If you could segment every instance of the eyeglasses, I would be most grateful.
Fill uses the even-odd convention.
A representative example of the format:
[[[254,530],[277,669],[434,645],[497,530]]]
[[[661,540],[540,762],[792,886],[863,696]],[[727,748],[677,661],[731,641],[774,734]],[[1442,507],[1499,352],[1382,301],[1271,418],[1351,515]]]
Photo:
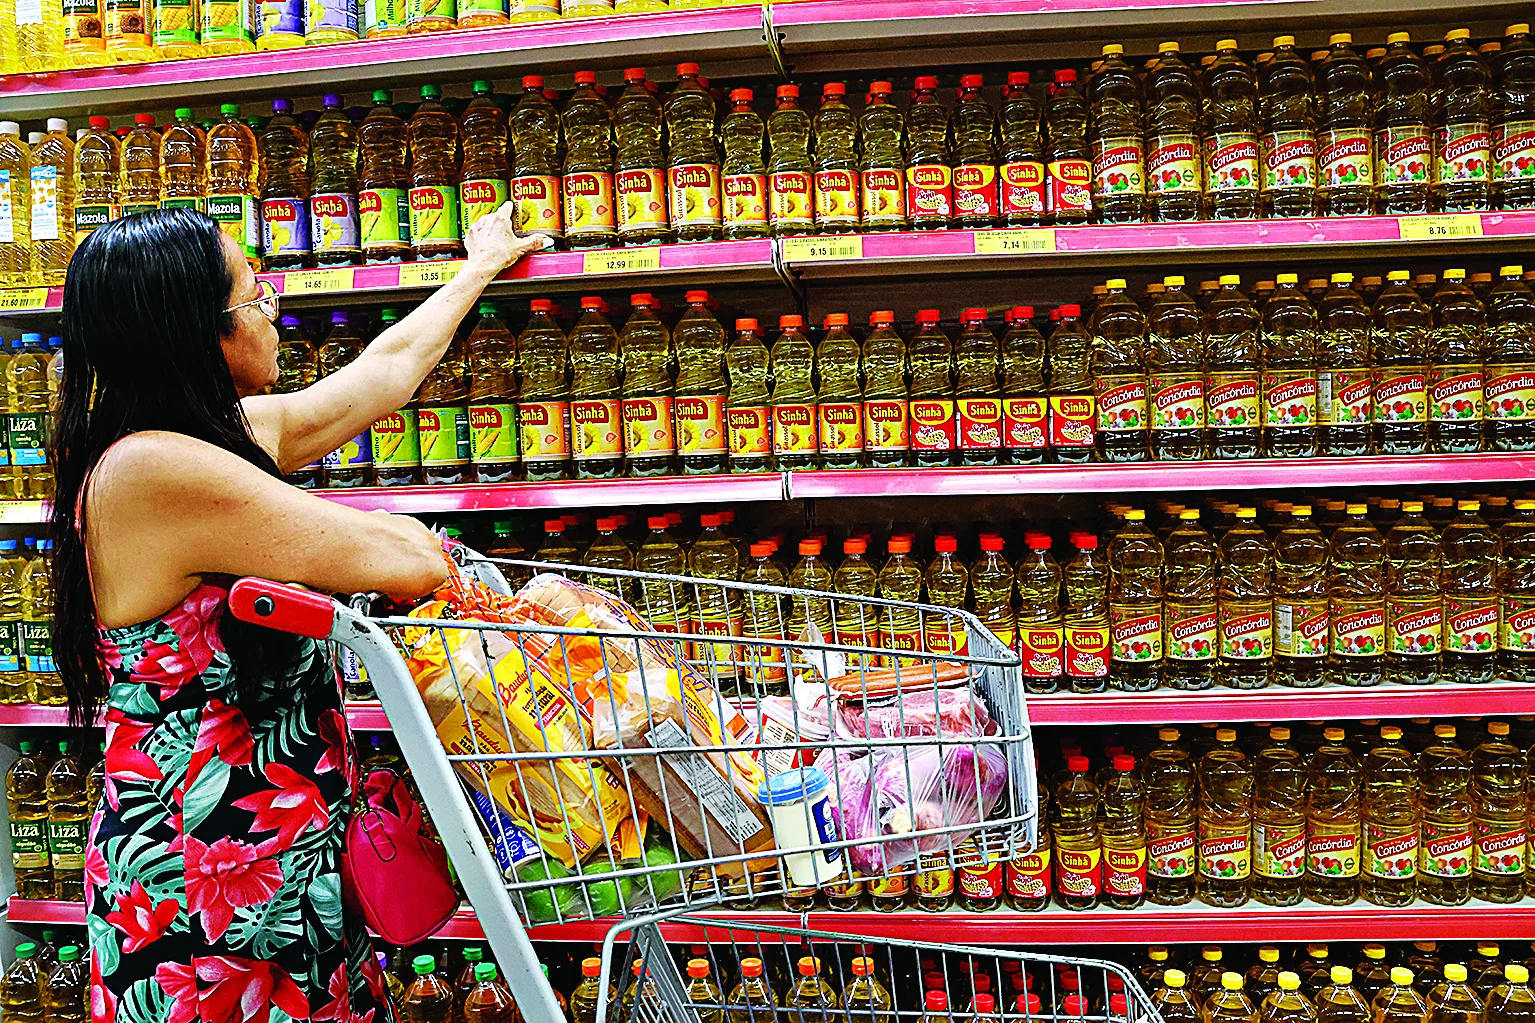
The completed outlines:
[[[260,312],[270,321],[276,321],[278,317],[278,305],[279,293],[271,283],[263,279],[257,279],[258,287],[261,293],[258,298],[234,305],[225,309],[224,313],[231,313],[249,306],[257,306]]]

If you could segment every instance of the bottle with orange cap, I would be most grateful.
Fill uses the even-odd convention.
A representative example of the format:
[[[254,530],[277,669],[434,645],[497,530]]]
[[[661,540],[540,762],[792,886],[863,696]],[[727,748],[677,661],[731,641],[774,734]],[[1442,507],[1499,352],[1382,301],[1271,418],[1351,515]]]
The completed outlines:
[[[912,604],[921,601],[923,572],[911,556],[912,542],[910,536],[896,535],[887,539],[887,558],[877,574],[875,594],[881,598]],[[923,650],[921,614],[914,607],[891,606],[877,609],[877,645],[893,652],[888,663],[913,664],[915,659],[899,655],[906,652],[915,653]]]
[[[1005,227],[1035,226],[1043,223],[1047,214],[1047,202],[1041,110],[1030,91],[1030,73],[1026,71],[1009,71],[1003,93],[1003,101],[998,113],[998,223]]]
[[[879,609],[861,599],[835,601],[834,607],[834,634],[830,640],[844,646],[872,647],[878,645],[880,632]],[[837,593],[856,598],[873,598],[878,584],[877,573],[866,558],[867,541],[860,537],[850,537],[843,542],[843,560],[831,577],[831,589]],[[860,653],[850,652],[845,655],[850,671],[864,664],[871,664],[879,658]]]
[[[1238,55],[1236,39],[1217,41],[1215,59],[1204,68],[1202,95],[1204,99],[1204,178],[1205,196],[1204,209],[1207,219],[1247,219],[1257,216],[1261,175],[1258,144],[1258,84],[1256,70]]]
[[[961,314],[961,334],[954,344],[956,412],[956,436],[960,464],[989,466],[1001,464],[1003,439],[1002,403],[999,377],[1001,368],[1000,347],[995,335],[986,324],[987,312],[984,308],[969,308]]]
[[[1096,457],[1096,401],[1092,363],[1093,341],[1081,318],[1082,310],[1076,303],[1057,307],[1058,323],[1048,342],[1049,384],[1048,440],[1054,461],[1061,463],[1081,463],[1091,461]]]
[[[787,639],[797,640],[807,633],[807,626],[813,625],[823,638],[829,641],[834,629],[833,604],[829,597],[796,596],[789,598],[789,610],[787,618]],[[786,585],[794,589],[829,593],[832,589],[832,573],[822,558],[823,543],[820,539],[808,538],[799,542],[798,548],[799,560],[789,574]]]
[[[1013,306],[1006,314],[1008,329],[1001,341],[1002,459],[1007,465],[1042,464],[1047,454],[1048,408],[1047,388],[1044,377],[1045,341],[1033,324],[1034,310],[1033,306]]]
[[[813,201],[815,230],[821,234],[850,234],[859,231],[859,172],[856,148],[857,118],[845,100],[846,86],[841,82],[828,82],[823,85],[822,100],[812,123],[814,177],[813,182]]]
[[[859,190],[862,231],[869,232],[903,230],[908,225],[905,184],[905,160],[903,152],[904,123],[901,113],[891,101],[892,82],[877,81],[870,84],[868,97],[858,117],[859,167]]]
[[[743,596],[741,633],[745,638],[769,642],[746,644],[743,649],[744,672],[752,693],[759,696],[779,695],[786,691],[784,667],[784,648],[773,643],[788,638],[784,602],[778,594],[746,590]],[[774,558],[775,544],[769,541],[760,541],[750,545],[748,551],[749,561],[742,565],[740,579],[745,583],[768,586],[785,586],[786,578],[782,568]],[[774,753],[770,750],[765,756],[772,757]]]
[[[619,382],[622,365],[618,335],[602,313],[607,303],[599,296],[586,296],[581,299],[582,317],[573,328],[569,337],[571,446],[571,467],[574,477],[580,479],[618,478],[623,470],[623,432]]]
[[[1368,214],[1373,211],[1374,199],[1371,117],[1374,96],[1369,65],[1353,50],[1351,33],[1333,33],[1325,57],[1316,63],[1317,133],[1316,141],[1320,207],[1322,213],[1335,216]]]
[[[1093,156],[1093,204],[1100,219],[1106,223],[1133,223],[1143,220],[1145,188],[1143,114],[1144,100],[1139,76],[1123,57],[1123,45],[1107,44],[1102,47],[1102,61],[1087,83],[1087,96],[1090,114],[1089,133]]]
[[[1093,339],[1092,372],[1097,401],[1097,440],[1099,456],[1108,461],[1142,461],[1149,459],[1148,438],[1149,417],[1146,369],[1143,352],[1146,325],[1144,315],[1127,293],[1127,283],[1122,277],[1108,280],[1106,293],[1093,312],[1089,324]]]
[[[957,542],[954,536],[941,534],[934,537],[934,558],[926,570],[924,578],[929,603],[957,610],[965,610],[969,580],[968,568],[956,557]],[[962,656],[968,653],[968,638],[963,621],[956,616],[925,615],[923,621],[923,648],[927,653],[942,655],[953,654]]]
[[[812,233],[815,226],[814,209],[813,164],[810,153],[812,123],[809,114],[799,105],[799,86],[784,83],[776,88],[776,108],[766,121],[770,155],[769,163],[770,217],[771,233],[776,236]]]
[[[870,314],[870,330],[862,345],[864,380],[862,415],[864,447],[867,464],[875,468],[900,467],[908,462],[910,447],[910,435],[906,379],[907,349],[905,341],[894,328],[894,312],[880,309]]]
[[[529,320],[517,340],[517,353],[522,375],[522,388],[518,410],[519,438],[527,479],[543,481],[566,478],[570,470],[571,448],[570,395],[566,380],[569,357],[567,339],[552,317],[552,302],[547,299],[533,299]]]
[[[584,70],[575,73],[576,89],[566,104],[561,119],[565,142],[565,153],[560,182],[563,199],[563,225],[565,236],[572,249],[611,247],[617,243],[616,202],[614,184],[613,116],[604,97],[596,91],[595,72]]]
[[[717,474],[726,471],[728,446],[724,417],[727,387],[724,371],[725,331],[710,309],[708,292],[700,290],[686,292],[688,308],[677,323],[672,337],[675,360],[680,369],[676,379],[676,396],[673,407],[677,448],[683,475]]]
[[[511,198],[515,206],[515,226],[520,234],[541,233],[555,239],[563,238],[561,183],[562,167],[557,156],[560,139],[560,114],[545,96],[542,76],[528,75],[522,78],[523,94],[509,116],[509,131],[513,156],[510,182]]]
[[[661,580],[642,580],[639,585],[639,599],[637,607],[656,632],[679,632],[692,631],[695,621],[692,588]],[[688,571],[687,553],[672,533],[670,519],[665,515],[654,515],[647,518],[648,532],[635,557],[634,568],[638,571],[677,576],[686,575]]]
[[[715,103],[709,91],[699,82],[699,67],[691,62],[677,65],[678,81],[663,107],[668,143],[667,151],[669,160],[667,190],[671,227],[679,241],[704,241],[719,238],[721,229],[720,160],[715,133]]]
[[[1076,553],[1062,571],[1065,596],[1063,619],[1064,671],[1073,692],[1086,693],[1102,692],[1106,688],[1110,669],[1110,624],[1108,598],[1109,573],[1106,562],[1098,553],[1099,539],[1091,533],[1073,532],[1071,541]]]
[[[1111,678],[1116,688],[1128,691],[1145,691],[1155,688],[1164,654],[1164,634],[1162,577],[1165,554],[1162,542],[1145,526],[1145,511],[1131,508],[1125,515],[1125,527],[1110,540],[1107,554],[1110,572],[1109,607],[1111,626]]]
[[[824,320],[825,333],[816,350],[815,363],[820,383],[817,401],[817,427],[822,466],[826,468],[857,468],[862,464],[864,443],[863,424],[863,397],[860,385],[861,351],[859,344],[848,329],[849,319],[846,313],[829,313]]]
[[[923,309],[916,313],[916,330],[908,346],[908,358],[911,371],[910,403],[911,443],[915,464],[920,467],[952,465],[956,443],[954,387],[952,373],[954,345],[939,323],[939,310]]]
[[[714,980],[709,960],[705,958],[692,958],[687,965],[688,984],[685,994],[692,1009],[697,1013],[700,1023],[725,1023],[724,996],[719,986]]]
[[[773,466],[772,440],[773,436],[768,383],[769,354],[755,317],[735,320],[736,332],[724,354],[729,383],[724,414],[727,432],[729,472],[734,473],[768,472]]]
[[[729,97],[732,107],[722,123],[720,134],[723,151],[722,174],[722,234],[727,239],[743,239],[767,237],[769,221],[769,196],[764,156],[765,126],[762,118],[752,107],[753,91],[741,88],[730,91]]]
[[[953,225],[958,228],[983,228],[995,226],[999,211],[995,114],[983,95],[983,77],[977,73],[961,76],[958,99],[950,120],[953,143]]]
[[[741,576],[740,553],[734,541],[725,533],[723,514],[714,512],[700,515],[701,530],[688,551],[688,574],[697,578],[737,582]],[[696,628],[699,634],[735,638],[743,635],[742,609],[737,591],[724,587],[699,584],[694,587],[696,603]],[[699,646],[696,653],[702,662],[700,667],[716,685],[733,691],[741,659],[741,650],[733,641]]]
[[[797,1018],[808,1012],[817,1019],[822,1013],[835,1012],[843,1007],[840,996],[821,974],[821,961],[819,957],[805,956],[797,960],[796,967],[798,978],[793,988],[784,1000],[784,1007],[792,1011]]]
[[[632,312],[619,337],[624,373],[621,392],[627,476],[635,477],[667,475],[674,471],[676,444],[672,411],[674,390],[669,368],[671,364],[671,334],[656,314],[657,301],[648,293],[631,295]]]
[[[949,227],[953,210],[953,188],[948,114],[937,94],[938,84],[935,76],[917,76],[912,99],[905,116],[906,154],[906,202],[911,228],[915,230],[941,230]]]
[[[804,331],[802,316],[785,314],[779,319],[780,333],[769,351],[770,375],[773,381],[771,400],[773,454],[779,469],[816,468],[819,461],[818,425],[816,411],[817,398],[813,382],[815,351]]]
[[[602,968],[601,958],[589,957],[581,961],[581,982],[572,992],[569,999],[569,1006],[571,1023],[595,1023],[598,1003],[602,993],[601,979]],[[609,1004],[616,1004],[618,997],[617,986],[610,982],[608,986],[607,999]]]
[[[852,960],[850,967],[853,978],[843,996],[845,1010],[850,1018],[868,1020],[872,1023],[895,1023],[897,1017],[893,995],[879,980],[874,959],[869,956],[858,956]]]
[[[984,626],[1000,641],[1004,648],[1012,649],[1016,641],[1016,618],[1012,600],[1014,579],[1012,567],[1003,554],[1004,542],[1003,537],[984,532],[980,538],[981,556],[971,568],[970,577],[974,613]]]
[[[649,89],[644,68],[630,68],[624,71],[625,87],[615,107],[613,125],[615,144],[614,184],[616,194],[618,239],[623,245],[647,245],[670,240],[666,182],[667,168],[663,143],[663,110],[659,101]]]

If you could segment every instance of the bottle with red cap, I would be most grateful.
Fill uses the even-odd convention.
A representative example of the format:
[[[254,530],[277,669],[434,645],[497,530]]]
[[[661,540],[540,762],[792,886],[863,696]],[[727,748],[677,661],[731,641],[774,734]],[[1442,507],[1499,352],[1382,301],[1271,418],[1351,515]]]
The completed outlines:
[[[567,102],[561,118],[565,141],[565,155],[561,182],[564,233],[572,249],[611,247],[617,243],[617,225],[614,188],[613,116],[604,97],[597,92],[594,71],[578,71],[575,75],[576,90]]]
[[[1238,55],[1236,40],[1226,39],[1218,42],[1215,59],[1205,68],[1203,85],[1205,134],[1204,143],[1204,211],[1207,219],[1245,219],[1257,216],[1261,173],[1259,163],[1258,83],[1255,69]]]
[[[1091,117],[1090,130],[1093,164],[1093,202],[1099,219],[1105,223],[1131,223],[1143,220],[1145,187],[1144,172],[1143,96],[1139,77],[1123,57],[1123,46],[1107,43],[1102,49],[1103,59],[1088,82],[1087,95]]]
[[[1107,292],[1091,316],[1093,381],[1097,400],[1097,450],[1104,460],[1116,462],[1143,461],[1149,458],[1148,424],[1149,416],[1146,367],[1143,355],[1146,321],[1138,305],[1127,295],[1127,282],[1120,277],[1107,281]]]
[[[752,317],[735,320],[736,332],[724,354],[729,383],[725,412],[727,435],[729,472],[744,473],[769,471],[773,467],[771,416],[768,383],[769,352],[764,343],[757,320]]]
[[[863,398],[860,383],[861,349],[848,328],[848,316],[844,313],[830,313],[824,320],[825,333],[816,351],[815,361],[820,383],[817,404],[817,427],[822,466],[826,468],[856,468],[861,465],[864,445],[863,426]]]
[[[1128,691],[1146,691],[1156,687],[1164,651],[1164,636],[1162,576],[1165,555],[1162,543],[1146,526],[1144,509],[1130,509],[1125,512],[1125,525],[1110,541],[1107,553],[1110,571],[1109,610],[1112,633],[1112,676],[1115,687]]]
[[[102,116],[90,116],[88,129],[78,142],[75,154],[75,195],[74,224],[77,247],[93,231],[107,224],[117,214],[120,201],[120,146],[110,127],[110,120]],[[251,219],[244,215],[251,205],[249,189],[254,172],[254,138],[246,127],[225,113],[224,119],[209,131],[209,213],[217,218],[216,204],[219,199],[240,211],[240,237],[235,239],[250,256],[259,251],[259,247],[245,245],[244,233]],[[219,147],[216,166],[213,143],[222,136],[230,139]],[[241,146],[247,139],[250,149]],[[233,193],[233,204],[226,193]],[[232,121],[235,130],[226,127]]]
[[[1109,573],[1106,562],[1098,553],[1099,539],[1090,533],[1074,532],[1070,537],[1076,553],[1063,570],[1065,605],[1063,617],[1064,669],[1072,691],[1080,693],[1102,692],[1106,689],[1110,666],[1110,624],[1108,598]]]
[[[845,84],[840,82],[829,82],[824,84],[821,104],[813,120],[814,219],[817,232],[823,234],[851,234],[859,231],[859,169],[856,148],[857,119],[845,100]]]
[[[769,213],[768,186],[763,155],[765,135],[764,122],[752,107],[753,91],[745,88],[732,90],[728,96],[733,107],[721,125],[721,142],[724,153],[722,167],[722,234],[727,239],[762,238],[768,235]]]
[[[632,312],[619,337],[624,373],[621,395],[627,475],[633,477],[667,475],[673,472],[677,448],[673,424],[672,406],[674,389],[670,371],[672,361],[670,332],[656,314],[656,300],[648,293],[631,295]]]
[[[1057,901],[1064,908],[1074,910],[1092,909],[1098,904],[1102,883],[1100,834],[1098,828],[1099,794],[1090,774],[1088,757],[1078,754],[1067,757],[1066,773],[1055,789],[1053,803],[1054,817],[1051,823],[1052,841],[1055,859]]]
[[[832,573],[821,557],[823,546],[821,539],[807,538],[798,544],[799,561],[789,573],[787,584],[791,588],[829,593],[832,589]],[[834,620],[831,599],[815,597],[790,597],[786,639],[799,640],[807,631],[807,624],[812,624],[828,642],[833,635]]]
[[[569,335],[571,447],[571,469],[577,479],[606,479],[621,477],[623,466],[623,425],[619,383],[623,365],[617,333],[603,314],[606,303],[600,296],[586,296],[581,299],[582,316]]]
[[[1045,178],[1044,150],[1040,107],[1031,93],[1029,71],[1009,71],[998,118],[998,224],[1004,227],[1036,226],[1044,222],[1047,212],[1047,192]]]
[[[804,331],[802,317],[795,315],[780,316],[780,334],[769,351],[770,370],[773,386],[771,398],[773,454],[779,469],[816,468],[819,460],[816,396],[812,375],[815,359],[815,351]]]
[[[1096,399],[1092,364],[1093,340],[1081,318],[1081,306],[1069,303],[1056,309],[1057,324],[1048,343],[1049,384],[1048,439],[1054,461],[1061,463],[1081,463],[1091,461],[1096,457]]]
[[[968,568],[956,557],[957,543],[955,536],[939,534],[934,539],[935,556],[924,573],[928,603],[960,611],[965,609],[969,578]],[[925,615],[923,621],[923,649],[930,654],[945,655],[964,655],[968,653],[968,637],[962,620],[956,616]]]
[[[1019,561],[1015,575],[1019,601],[1016,614],[1018,647],[1023,663],[1025,686],[1029,692],[1046,693],[1057,691],[1063,671],[1063,631],[1060,607],[1062,570],[1051,554],[1052,539],[1044,533],[1028,532],[1025,537],[1027,552]]]
[[[1013,306],[1006,314],[1008,329],[1001,341],[1002,461],[1013,465],[1038,464],[1044,461],[1047,452],[1048,400],[1044,377],[1045,345],[1043,338],[1033,324],[1034,310],[1032,306]]]
[[[688,574],[697,578],[737,582],[740,577],[739,549],[725,532],[723,515],[716,512],[700,515],[701,532],[688,550]],[[725,587],[700,584],[695,586],[697,628],[700,634],[734,639],[741,636],[743,629],[742,608],[736,591]],[[734,691],[741,657],[740,647],[731,642],[698,645],[696,653],[701,662],[699,667],[716,686],[726,691]]]
[[[1004,867],[1004,886],[1007,903],[1011,909],[1021,912],[1042,911],[1048,907],[1053,889],[1052,846],[1049,827],[1045,822],[1050,820],[1049,785],[1040,785],[1037,811],[1039,823],[1035,845],[1030,850],[1018,852]],[[1022,992],[1023,977],[1020,973],[1017,977]]]
[[[629,68],[624,73],[625,87],[614,109],[613,128],[616,147],[614,178],[616,197],[618,238],[623,245],[647,245],[671,240],[667,201],[667,168],[663,143],[663,111],[659,101],[649,88],[644,68]]]
[[[1001,536],[983,533],[980,539],[981,556],[971,568],[970,573],[974,613],[984,626],[1009,650],[1014,646],[1016,638],[1016,618],[1012,600],[1014,579],[1012,567],[1003,554],[1004,541]]]
[[[639,587],[639,598],[637,606],[654,631],[671,633],[694,631],[695,619],[691,588],[659,580],[641,580]],[[647,518],[648,532],[635,557],[634,568],[638,571],[675,576],[688,575],[687,553],[672,533],[670,518],[665,515],[654,515]]]
[[[691,62],[677,65],[678,82],[663,106],[667,134],[669,166],[667,183],[668,205],[671,227],[679,242],[717,240],[721,231],[720,160],[715,134],[715,102],[707,89],[699,82],[699,67]]]
[[[581,556],[581,563],[589,567],[626,570],[634,570],[634,553],[619,533],[619,519],[615,517],[599,517],[596,521],[596,535]],[[633,581],[629,578],[592,574],[582,576],[582,581],[591,586],[605,590],[627,601],[633,601]]]
[[[1200,89],[1197,74],[1181,57],[1179,42],[1167,41],[1159,44],[1156,62],[1147,74],[1147,162],[1146,166],[1148,219],[1159,221],[1184,221],[1199,219],[1202,171],[1200,125]]]
[[[810,153],[812,120],[799,103],[799,87],[792,84],[779,85],[776,93],[777,105],[768,119],[770,214],[771,233],[775,236],[812,233],[815,225],[814,208],[813,165]]]
[[[911,228],[915,230],[941,230],[949,227],[953,208],[953,189],[948,114],[937,95],[938,81],[932,76],[917,76],[912,101],[905,115],[907,205]]]
[[[954,387],[952,378],[953,344],[939,323],[940,315],[937,309],[922,309],[916,313],[916,331],[909,344],[908,355],[911,371],[910,402],[911,444],[916,466],[947,466],[952,464],[956,442]]]
[[[984,308],[970,308],[961,313],[962,331],[954,346],[956,373],[956,437],[962,465],[999,465],[1002,459],[1002,404],[999,380],[1000,352],[997,338],[986,324],[987,312]]]
[[[775,594],[749,591],[744,596],[742,611],[742,635],[748,639],[780,641],[786,639],[786,621],[782,598]],[[787,691],[784,669],[784,647],[767,643],[747,644],[745,651],[745,674],[752,693],[759,696],[779,695]],[[774,557],[775,545],[768,541],[760,541],[750,545],[748,563],[742,567],[741,582],[767,586],[785,586],[787,577]],[[791,759],[795,752],[789,751],[765,751],[765,758],[787,754]],[[793,765],[785,764],[783,770]]]
[[[832,575],[831,588],[837,593],[857,598],[871,598],[875,596],[878,580],[877,573],[866,558],[867,541],[860,537],[850,537],[843,542],[843,561]],[[875,608],[861,599],[835,601],[834,609],[834,632],[832,641],[845,646],[873,647],[879,643],[879,623]],[[879,659],[870,655],[851,652],[845,654],[850,671],[859,666]]]
[[[725,429],[724,414],[727,386],[724,374],[725,330],[709,309],[709,292],[699,290],[686,292],[688,308],[677,323],[672,337],[676,361],[680,368],[676,381],[676,397],[673,408],[677,448],[683,475],[720,474],[726,470],[728,445]]]
[[[910,449],[910,432],[908,414],[908,394],[905,376],[907,365],[907,349],[905,341],[894,328],[894,312],[880,309],[870,315],[870,330],[863,343],[864,392],[862,413],[865,455],[868,466],[879,468],[899,467],[908,463]]]
[[[1047,193],[1047,209],[1050,222],[1059,225],[1087,222],[1093,212],[1093,166],[1087,138],[1089,111],[1087,100],[1079,84],[1076,69],[1057,69],[1045,104]]]
[[[511,113],[509,127],[513,157],[511,195],[515,208],[515,226],[520,234],[541,233],[556,239],[563,237],[561,182],[562,169],[557,154],[560,138],[560,114],[545,96],[542,76],[530,75],[522,78],[523,94]]]
[[[951,116],[951,129],[953,140],[953,226],[960,228],[983,228],[995,226],[999,211],[996,140],[996,118],[983,93],[983,77],[978,74],[962,75],[957,104]]]
[[[567,339],[552,317],[552,302],[547,299],[533,299],[530,304],[532,313],[517,341],[517,351],[522,368],[522,387],[518,409],[519,446],[522,450],[526,476],[529,481],[545,481],[566,478],[570,470],[571,451],[570,394],[566,379],[566,369],[569,362]]]
[[[871,82],[869,95],[858,119],[861,225],[865,232],[904,230],[908,224],[904,182],[906,165],[903,150],[904,123],[900,112],[891,101],[893,86],[889,81]]]
[[[911,556],[912,542],[910,536],[894,535],[887,540],[887,559],[878,571],[875,594],[884,599],[912,603],[920,602],[923,579],[922,571]],[[877,645],[893,651],[914,653],[923,650],[921,615],[913,608],[890,606],[879,610]],[[913,657],[892,657],[886,660],[903,664],[915,663]]]
[[[1116,909],[1135,909],[1147,900],[1147,845],[1143,814],[1146,801],[1146,789],[1134,756],[1126,752],[1113,755],[1110,772],[1103,784],[1101,799],[1101,838],[1103,853],[1103,894],[1105,903]]]

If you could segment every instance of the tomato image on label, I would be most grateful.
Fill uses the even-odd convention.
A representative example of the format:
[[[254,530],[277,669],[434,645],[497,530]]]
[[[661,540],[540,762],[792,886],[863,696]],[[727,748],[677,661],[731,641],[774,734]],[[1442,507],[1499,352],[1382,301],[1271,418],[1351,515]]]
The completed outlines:
[[[1377,657],[1383,655],[1385,642],[1385,612],[1383,606],[1346,613],[1334,614],[1331,625],[1331,646],[1333,655],[1357,657]]]
[[[1383,378],[1377,382],[1374,398],[1374,416],[1376,422],[1424,422],[1427,418],[1427,389],[1425,376],[1419,373]]]
[[[1223,601],[1220,611],[1221,657],[1227,659],[1266,659],[1272,656],[1272,611],[1264,610],[1253,613],[1242,613],[1231,610]]]
[[[1392,654],[1411,656],[1437,655],[1440,651],[1442,616],[1442,609],[1437,603],[1426,608],[1421,601],[1401,601],[1389,598],[1386,602],[1386,633]]]
[[[1374,142],[1376,154],[1376,184],[1381,185],[1420,182],[1427,183],[1432,166],[1430,133],[1426,125],[1382,128],[1376,131]]]
[[[1175,375],[1154,375],[1150,378],[1152,429],[1159,431],[1194,430],[1205,428],[1205,411],[1204,378]]]
[[[1304,658],[1320,658],[1326,655],[1330,620],[1328,605],[1324,599],[1314,602],[1298,602],[1276,601],[1274,609],[1274,628],[1273,632],[1274,652],[1277,656]]]
[[[1147,382],[1145,378],[1129,376],[1105,376],[1095,380],[1098,407],[1097,428],[1101,431],[1120,431],[1143,430],[1148,427]]]
[[[1444,183],[1487,181],[1492,177],[1492,137],[1485,122],[1452,123],[1437,130],[1434,151],[1434,180]]]
[[[1201,177],[1199,157],[1199,141],[1194,135],[1168,135],[1155,137],[1147,161],[1147,189],[1151,195],[1163,195],[1181,193],[1199,193],[1201,189]]]
[[[1290,188],[1315,187],[1317,176],[1316,138],[1308,131],[1283,131],[1267,133],[1262,141],[1264,175],[1262,188],[1266,191],[1275,191]]]
[[[1108,197],[1116,195],[1137,195],[1145,193],[1145,185],[1142,169],[1142,147],[1139,139],[1131,137],[1118,137],[1097,140],[1094,144],[1093,175],[1093,197]]]
[[[1264,402],[1263,409],[1263,425],[1273,427],[1298,426],[1312,426],[1316,421],[1316,405],[1317,383],[1316,378],[1305,373],[1286,372],[1263,373]]]
[[[1262,877],[1286,879],[1300,877],[1305,873],[1307,840],[1305,821],[1292,824],[1271,825],[1255,822],[1252,829],[1254,847],[1255,873]]]
[[[1447,595],[1444,599],[1443,613],[1445,650],[1452,653],[1479,654],[1491,654],[1496,648],[1499,617],[1498,605],[1475,599],[1465,599]]]
[[[1193,877],[1196,861],[1196,832],[1181,825],[1174,825],[1148,821],[1148,873],[1153,876],[1171,879]]]
[[[1260,381],[1256,378],[1239,374],[1211,373],[1206,397],[1208,423],[1213,428],[1257,428],[1260,416]]]
[[[1112,660],[1137,662],[1162,660],[1163,655],[1163,633],[1161,612],[1146,614],[1137,606],[1110,604]]]
[[[1504,876],[1524,873],[1525,861],[1526,833],[1524,828],[1500,831],[1490,822],[1475,819],[1473,823],[1474,835],[1474,849],[1473,870],[1477,873]]]
[[[1357,877],[1360,870],[1360,833],[1356,830],[1333,830],[1328,826],[1313,822],[1307,840],[1307,871],[1313,875],[1332,878]]]
[[[1215,659],[1217,650],[1217,616],[1213,608],[1186,608],[1170,603],[1166,606],[1168,657],[1175,660],[1197,661]]]
[[[1419,837],[1416,830],[1404,831],[1367,822],[1364,828],[1365,857],[1363,867],[1363,874],[1373,877],[1399,880],[1413,877],[1416,873]]]
[[[1242,133],[1215,134],[1206,140],[1206,190],[1214,192],[1249,191],[1258,190],[1260,177],[1258,143],[1256,136]]]
[[[1523,421],[1535,419],[1535,367],[1520,367],[1509,370],[1499,366],[1495,371],[1490,366],[1485,388],[1485,413],[1487,419],[1501,421]]]
[[[1429,416],[1435,422],[1478,422],[1484,418],[1485,404],[1483,374],[1478,366],[1435,366],[1432,375],[1433,382],[1427,395]]]
[[[1317,419],[1320,425],[1363,425],[1371,422],[1373,410],[1374,379],[1368,370],[1343,370],[1326,371],[1318,374]]]
[[[1218,880],[1243,880],[1251,875],[1250,833],[1245,826],[1239,831],[1235,831],[1229,826],[1207,825],[1201,821],[1199,825],[1198,855],[1200,876]]]
[[[1472,831],[1461,826],[1444,826],[1424,819],[1419,827],[1418,869],[1423,874],[1438,877],[1464,877],[1471,873]]]

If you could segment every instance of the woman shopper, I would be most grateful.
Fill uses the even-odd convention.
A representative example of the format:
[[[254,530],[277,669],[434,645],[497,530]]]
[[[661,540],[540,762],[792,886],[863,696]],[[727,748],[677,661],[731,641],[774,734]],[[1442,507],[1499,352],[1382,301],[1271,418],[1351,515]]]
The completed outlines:
[[[342,369],[295,394],[261,395],[277,378],[277,295],[256,280],[238,247],[206,215],[170,209],[124,218],[92,233],[71,260],[63,303],[65,373],[53,446],[57,482],[53,529],[54,652],[77,725],[106,712],[106,793],[92,823],[85,867],[93,1021],[166,1019],[230,1023],[267,1019],[275,1007],[291,1018],[384,1023],[382,975],[362,923],[344,909],[338,862],[357,772],[329,645],[239,622],[228,613],[228,585],[243,574],[301,583],[324,592],[378,591],[401,599],[424,595],[446,575],[440,544],[413,518],[356,511],[287,486],[281,475],[317,460],[408,401],[492,277],[546,240],[514,235],[509,204],[471,227],[460,273]]]

